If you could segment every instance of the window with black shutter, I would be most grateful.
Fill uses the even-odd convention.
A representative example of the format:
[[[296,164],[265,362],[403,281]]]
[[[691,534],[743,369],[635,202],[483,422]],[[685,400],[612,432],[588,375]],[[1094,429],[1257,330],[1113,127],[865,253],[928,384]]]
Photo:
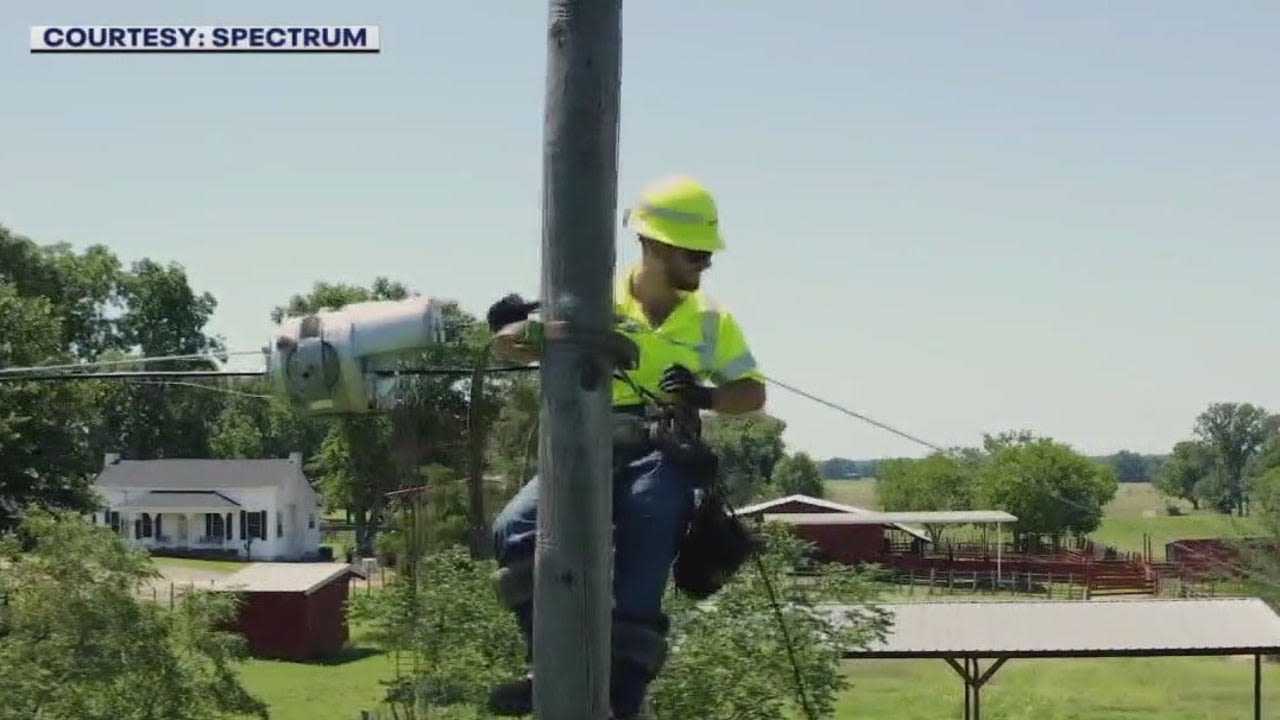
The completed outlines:
[[[248,537],[255,539],[266,539],[263,524],[263,513],[254,512],[247,515],[247,531]]]
[[[221,541],[225,533],[222,514],[218,513],[205,513],[206,528],[205,537],[210,541]]]

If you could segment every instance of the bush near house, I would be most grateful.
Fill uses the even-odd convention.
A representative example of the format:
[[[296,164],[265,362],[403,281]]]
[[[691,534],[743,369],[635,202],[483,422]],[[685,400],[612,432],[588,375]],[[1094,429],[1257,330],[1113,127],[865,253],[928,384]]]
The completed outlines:
[[[246,656],[243,639],[222,629],[234,616],[235,606],[228,596],[195,592],[171,609],[139,598],[139,588],[157,575],[146,554],[129,549],[110,530],[84,522],[81,516],[36,510],[26,515],[15,533],[0,541],[0,593],[5,599],[0,617],[0,718],[111,718],[115,720],[228,720],[252,717],[268,719],[267,704],[244,689],[236,673],[236,664]]]

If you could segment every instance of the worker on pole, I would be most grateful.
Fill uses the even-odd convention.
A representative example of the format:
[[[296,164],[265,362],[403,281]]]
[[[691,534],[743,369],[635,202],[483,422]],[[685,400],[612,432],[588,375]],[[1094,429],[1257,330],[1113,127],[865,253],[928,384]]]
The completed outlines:
[[[614,378],[612,392],[614,421],[613,468],[614,571],[610,699],[614,719],[637,718],[648,687],[665,663],[669,622],[661,604],[672,569],[687,542],[716,543],[718,538],[688,531],[698,505],[696,490],[707,488],[706,467],[678,451],[672,436],[700,436],[699,412],[738,414],[761,410],[767,398],[763,378],[736,318],[701,292],[702,275],[710,267],[712,254],[724,248],[716,202],[704,185],[684,175],[661,179],[644,190],[637,205],[624,213],[624,226],[636,233],[641,250],[641,261],[617,281],[613,295],[619,331],[639,348],[638,365]],[[537,481],[534,477],[511,500],[495,519],[493,530],[500,596],[516,615],[532,661],[534,559],[538,508]],[[488,319],[496,333],[494,355],[509,361],[532,362],[540,357],[529,317],[536,305],[511,294],[491,306]],[[532,674],[493,689],[490,708],[498,714],[523,715],[532,712]],[[722,568],[696,568],[698,588],[717,588],[727,572]],[[674,432],[670,425],[671,413],[656,415],[653,399],[682,410]],[[688,552],[701,559],[723,554],[720,548]]]

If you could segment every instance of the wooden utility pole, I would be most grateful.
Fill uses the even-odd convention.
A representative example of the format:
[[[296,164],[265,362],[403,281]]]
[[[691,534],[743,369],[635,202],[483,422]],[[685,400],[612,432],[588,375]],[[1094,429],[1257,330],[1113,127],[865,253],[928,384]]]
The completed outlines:
[[[609,716],[612,503],[611,361],[598,349],[562,341],[548,341],[541,360],[541,420],[539,428],[539,506],[534,603],[534,716],[540,720],[606,720]],[[612,286],[616,259],[615,238],[621,51],[621,0],[550,0],[544,142],[542,314],[546,322],[564,321],[587,332],[604,333],[613,328]]]

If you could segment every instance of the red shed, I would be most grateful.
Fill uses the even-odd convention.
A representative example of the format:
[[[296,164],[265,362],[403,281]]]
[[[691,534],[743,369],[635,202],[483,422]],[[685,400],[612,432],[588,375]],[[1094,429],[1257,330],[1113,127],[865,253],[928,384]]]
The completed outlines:
[[[913,542],[927,543],[930,539],[923,531],[898,523],[872,524],[809,523],[792,525],[793,532],[799,537],[814,544],[817,556],[822,560],[852,564],[873,561],[883,556],[889,547],[890,532],[903,533]],[[742,508],[736,512],[739,516],[756,517],[763,521],[766,515],[783,515],[809,513],[827,514],[842,513],[857,515],[875,515],[873,511],[801,494],[796,494],[766,501]]]
[[[344,647],[349,637],[346,610],[350,577],[363,577],[353,566],[345,563],[281,563],[259,562],[235,573],[216,584],[215,590],[239,593],[241,601],[235,628],[246,637],[250,653],[258,657],[304,661],[314,660],[336,653]]]

